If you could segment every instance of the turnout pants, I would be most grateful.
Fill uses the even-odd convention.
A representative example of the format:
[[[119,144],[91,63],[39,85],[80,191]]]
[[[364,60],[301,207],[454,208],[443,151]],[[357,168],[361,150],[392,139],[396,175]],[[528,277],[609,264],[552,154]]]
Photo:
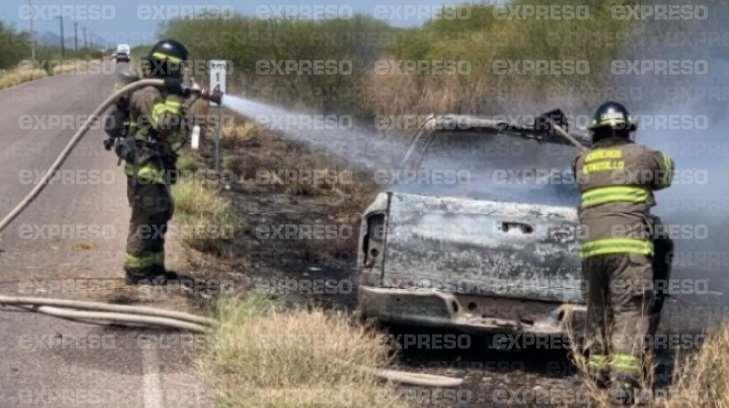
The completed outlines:
[[[169,186],[165,184],[146,182],[138,179],[135,184],[134,177],[127,176],[127,195],[129,204],[131,208],[131,216],[128,233],[124,268],[127,274],[132,276],[143,277],[155,275],[164,271],[164,245],[168,222],[172,216],[174,208]]]
[[[625,383],[639,387],[643,374],[644,357],[647,350],[648,336],[652,334],[650,310],[653,294],[653,282],[652,259],[644,255],[627,253],[590,256],[583,260],[583,274],[586,283],[587,317],[585,338],[588,354],[588,367],[593,374],[616,383]]]

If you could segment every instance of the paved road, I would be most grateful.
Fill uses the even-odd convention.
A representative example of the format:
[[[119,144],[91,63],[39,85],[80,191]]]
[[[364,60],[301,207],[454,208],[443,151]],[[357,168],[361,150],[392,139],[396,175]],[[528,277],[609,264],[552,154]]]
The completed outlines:
[[[74,323],[34,314],[0,309],[0,408],[21,406],[30,407],[180,407],[209,405],[194,366],[194,353],[200,349],[200,341],[191,336],[165,332],[147,332]],[[52,184],[0,237],[0,293],[49,296],[80,299],[108,298],[128,291],[122,281],[121,261],[129,210],[126,203],[125,180],[113,154],[105,151],[101,145],[103,133],[97,126],[76,149]],[[110,92],[114,79],[112,63],[107,63],[101,73],[59,76],[42,79],[0,92],[0,214],[5,215],[28,191],[50,164],[86,117]],[[158,296],[163,304],[172,302]]]

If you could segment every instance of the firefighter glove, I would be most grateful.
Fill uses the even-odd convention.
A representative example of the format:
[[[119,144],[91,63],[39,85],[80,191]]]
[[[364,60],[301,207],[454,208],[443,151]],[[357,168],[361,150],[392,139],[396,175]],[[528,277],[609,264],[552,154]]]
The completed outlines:
[[[169,94],[183,96],[184,92],[183,87],[179,79],[167,77],[164,81],[164,85],[166,89]]]
[[[135,157],[136,151],[136,144],[134,138],[125,138],[120,141],[121,142],[116,144],[115,151],[118,157],[123,160],[127,162],[133,162]]]

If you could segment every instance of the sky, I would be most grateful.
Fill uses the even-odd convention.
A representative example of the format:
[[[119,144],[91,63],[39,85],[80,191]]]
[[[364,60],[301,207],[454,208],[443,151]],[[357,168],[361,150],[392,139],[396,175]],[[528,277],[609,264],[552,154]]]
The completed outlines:
[[[3,0],[3,6],[0,10],[0,20],[15,25],[17,29],[28,30],[32,19],[36,33],[50,32],[58,34],[60,30],[58,15],[64,15],[65,37],[72,38],[74,31],[74,22],[78,23],[79,37],[82,38],[82,29],[86,28],[89,36],[95,35],[104,39],[107,43],[128,43],[132,44],[147,43],[155,39],[159,24],[172,17],[205,11],[227,16],[234,12],[264,18],[273,16],[322,17],[341,16],[345,17],[354,13],[365,13],[400,27],[419,26],[437,12],[441,6],[463,3],[464,0],[339,0],[332,1],[279,0],[163,0],[151,1],[129,0],[73,0],[69,1],[49,0],[32,0],[29,7],[29,0]]]

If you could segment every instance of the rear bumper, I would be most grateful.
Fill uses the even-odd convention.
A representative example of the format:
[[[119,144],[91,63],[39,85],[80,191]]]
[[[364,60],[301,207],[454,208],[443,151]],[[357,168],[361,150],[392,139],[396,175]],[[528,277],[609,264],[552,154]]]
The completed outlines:
[[[566,336],[570,332],[577,336],[581,334],[586,311],[586,306],[576,304],[540,301],[527,299],[516,299],[452,294],[430,289],[396,289],[359,286],[359,308],[364,318],[371,318],[387,323],[449,328],[475,333],[524,333],[549,336]]]

